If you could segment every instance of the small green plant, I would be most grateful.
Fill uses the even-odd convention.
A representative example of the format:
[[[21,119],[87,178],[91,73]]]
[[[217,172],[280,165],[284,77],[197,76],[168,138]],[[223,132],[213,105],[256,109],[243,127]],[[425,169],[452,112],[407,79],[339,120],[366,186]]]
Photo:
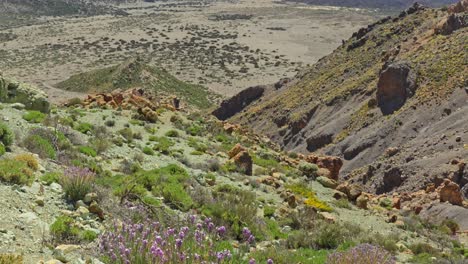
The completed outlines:
[[[39,123],[43,122],[46,117],[46,114],[43,113],[38,111],[29,111],[23,115],[23,119],[31,123]]]
[[[131,128],[127,127],[126,127],[122,129],[117,132],[126,140],[128,141],[126,142],[131,142],[133,139],[134,134]]]
[[[170,148],[176,144],[169,138],[167,137],[155,137],[153,138],[152,138],[156,143],[153,148],[153,149],[166,155],[168,155],[170,151]]]
[[[42,177],[41,175],[40,180],[44,182],[48,185],[49,185],[55,182],[56,183],[58,183],[60,178],[61,178],[62,174],[63,173],[55,172],[46,172]]]
[[[176,130],[170,130],[166,132],[165,135],[165,136],[174,138],[175,137],[179,137],[179,132]]]
[[[6,149],[4,145],[2,145],[4,144],[0,142],[0,157],[4,155],[6,153]]]
[[[68,216],[60,215],[56,219],[50,226],[50,231],[53,237],[56,242],[74,242],[85,241],[90,242],[94,241],[97,237],[97,235],[94,231],[90,230],[84,230],[79,228],[75,220]]]
[[[92,124],[86,123],[80,123],[75,127],[75,131],[76,130],[84,134],[88,134],[86,133],[93,131],[94,126]]]
[[[392,209],[392,201],[390,199],[386,198],[385,198],[381,200],[380,201],[379,205],[382,207],[387,209],[390,210]]]
[[[298,167],[299,171],[301,171],[305,177],[306,176],[308,178],[316,178],[317,176],[318,166],[314,164],[306,162],[301,162]]]
[[[189,127],[188,127],[186,131],[186,132],[192,136],[201,136],[203,131],[203,127],[197,125],[193,125]]]
[[[264,209],[264,216],[269,218],[273,216],[274,216],[276,209],[274,206],[265,206]]]
[[[89,230],[84,230],[79,233],[79,236],[80,240],[91,242],[95,240],[98,236],[95,231]]]
[[[352,209],[352,208],[348,200],[349,199],[343,198],[341,198],[341,199],[333,201],[332,204],[339,208]]]
[[[30,135],[24,140],[24,144],[25,144],[27,149],[32,152],[38,154],[41,158],[45,158],[56,159],[57,156],[55,148],[49,140],[45,138],[40,135]]]
[[[79,148],[79,152],[87,156],[92,157],[96,157],[97,155],[96,149],[95,151],[92,147],[86,146],[80,146]]]
[[[62,215],[58,217],[57,217],[50,227],[50,231],[56,241],[64,241],[75,240],[78,236],[80,232],[79,227],[78,229],[75,225],[74,227],[74,221],[71,217]]]
[[[13,143],[14,135],[14,134],[9,128],[6,124],[0,122],[0,141],[3,145],[4,147],[8,147]]]
[[[153,149],[150,147],[147,146],[143,148],[142,152],[147,155],[150,155],[151,156],[155,154]]]
[[[114,127],[115,125],[115,120],[109,119],[111,120],[106,120],[105,123],[106,126],[110,127]]]

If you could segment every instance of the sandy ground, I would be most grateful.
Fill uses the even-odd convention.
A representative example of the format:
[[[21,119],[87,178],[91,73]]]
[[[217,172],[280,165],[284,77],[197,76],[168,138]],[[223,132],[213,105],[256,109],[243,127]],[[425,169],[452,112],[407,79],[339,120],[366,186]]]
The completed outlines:
[[[380,14],[365,10],[309,6],[277,3],[272,0],[259,0],[255,1],[241,1],[237,3],[219,2],[198,6],[187,5],[180,2],[150,3],[122,6],[131,15],[124,17],[103,16],[84,18],[44,18],[41,24],[24,26],[0,32],[14,34],[16,39],[0,43],[0,68],[6,74],[34,84],[48,92],[54,102],[76,96],[53,89],[53,85],[76,73],[116,64],[132,56],[139,55],[152,64],[164,67],[179,78],[204,85],[225,96],[230,96],[249,86],[274,82],[281,78],[294,76],[298,69],[313,63],[336,48],[357,29],[371,22]]]

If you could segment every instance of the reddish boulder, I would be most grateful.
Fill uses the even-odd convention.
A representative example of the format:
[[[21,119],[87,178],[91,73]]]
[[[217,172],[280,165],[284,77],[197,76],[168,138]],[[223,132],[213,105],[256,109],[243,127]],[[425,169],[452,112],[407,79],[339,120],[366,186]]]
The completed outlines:
[[[448,202],[454,205],[457,205],[462,206],[463,204],[463,198],[459,185],[455,183],[448,179],[445,179],[443,183],[438,189],[440,200],[440,202]]]
[[[306,157],[306,161],[312,163],[316,164],[319,168],[324,168],[329,170],[330,172],[329,177],[334,180],[338,180],[340,170],[343,165],[343,161],[339,157],[329,156],[320,157],[312,154]]]
[[[448,9],[449,14],[459,13],[468,12],[468,0],[462,0],[450,6]]]
[[[238,169],[239,169],[244,173],[247,175],[252,175],[252,170],[253,162],[251,157],[247,151],[242,151],[236,155],[232,158]]]
[[[235,156],[241,152],[246,151],[246,148],[241,145],[239,143],[235,145],[228,153],[229,158],[231,159],[235,157]]]

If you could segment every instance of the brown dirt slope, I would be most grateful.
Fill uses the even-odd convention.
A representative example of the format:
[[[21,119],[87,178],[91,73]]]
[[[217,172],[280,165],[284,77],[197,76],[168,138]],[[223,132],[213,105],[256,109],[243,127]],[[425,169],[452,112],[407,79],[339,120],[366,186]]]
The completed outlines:
[[[271,86],[262,98],[250,104],[230,120],[250,127],[256,132],[267,135],[286,149],[305,153],[316,152],[343,157],[345,162],[340,178],[362,182],[373,192],[408,191],[421,188],[430,182],[439,182],[438,178],[452,176],[457,167],[449,164],[453,159],[468,159],[468,91],[466,78],[468,71],[466,12],[451,14],[444,10],[414,6],[396,17],[384,19],[357,32],[332,53],[301,73],[285,86]],[[463,187],[468,181],[466,170],[458,180]],[[385,152],[391,147],[398,148],[389,154]]]

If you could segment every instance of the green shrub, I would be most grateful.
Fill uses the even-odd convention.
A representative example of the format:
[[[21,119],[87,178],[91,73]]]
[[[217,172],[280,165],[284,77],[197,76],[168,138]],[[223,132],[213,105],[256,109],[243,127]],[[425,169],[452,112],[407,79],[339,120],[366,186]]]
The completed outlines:
[[[23,142],[27,149],[32,152],[37,154],[42,158],[56,159],[57,156],[55,148],[49,140],[39,135],[29,134],[31,135],[27,136]]]
[[[0,156],[2,156],[6,153],[6,149],[3,143],[0,142]]]
[[[105,123],[106,126],[110,127],[114,127],[115,125],[115,120],[106,120]]]
[[[265,219],[266,224],[270,234],[272,238],[277,239],[283,239],[287,238],[287,234],[282,233],[278,224],[275,220],[269,219]]]
[[[274,168],[278,167],[279,163],[277,160],[273,159],[268,159],[262,158],[258,156],[253,154],[252,157],[253,163],[259,166],[266,168]]]
[[[82,104],[82,100],[79,98],[76,97],[74,98],[69,99],[67,105],[70,106],[77,106]]]
[[[425,243],[416,243],[410,245],[409,248],[415,255],[419,255],[420,254],[425,253],[433,255],[438,255],[439,253],[440,252],[429,244]]]
[[[170,150],[171,147],[175,145],[175,143],[170,139],[166,137],[154,137],[156,138],[151,138],[156,142],[158,142],[154,145],[153,149],[166,155],[169,154]]]
[[[34,179],[34,174],[32,170],[28,166],[26,162],[12,159],[4,159],[0,161],[0,180],[10,183],[23,185],[32,183]]]
[[[50,231],[53,237],[56,242],[74,242],[85,241],[89,242],[93,241],[97,238],[97,234],[93,231],[89,230],[84,230],[78,227],[77,223],[69,216],[62,215],[57,217],[50,227]]]
[[[55,182],[56,183],[58,183],[60,178],[61,178],[62,174],[63,173],[55,172],[46,172],[42,177],[41,175],[40,180],[44,182],[48,185],[49,185]]]
[[[133,132],[131,128],[125,127],[127,128],[124,128],[118,131],[119,134],[127,140],[127,142],[131,142],[133,140],[133,136],[134,136]]]
[[[33,155],[25,153],[26,154],[22,154],[16,155],[14,159],[18,161],[21,161],[27,164],[28,167],[34,171],[37,171],[39,168],[39,163],[38,161]]]
[[[88,134],[87,133],[92,131],[94,128],[95,127],[91,124],[87,123],[80,123],[75,127],[75,131],[76,130],[84,134]]]
[[[258,207],[255,193],[250,191],[242,190],[234,186],[227,184],[217,186],[211,195],[201,196],[198,192],[193,194],[192,197],[196,202],[195,207],[200,208],[202,213],[206,216],[213,218],[213,221],[218,224],[227,226],[231,233],[235,236],[239,238],[242,236],[242,228],[248,226],[259,242],[273,237],[269,230],[264,218],[257,216],[257,209]]]
[[[192,199],[189,195],[184,189],[184,186],[179,182],[174,182],[170,181],[170,182],[165,183],[161,190],[160,191],[166,203],[170,204],[170,205],[183,211],[187,211],[191,208],[193,203]]]
[[[4,147],[8,147],[13,143],[14,135],[14,134],[9,128],[6,124],[0,122],[0,142],[3,143]]]
[[[352,208],[348,200],[349,199],[343,198],[341,198],[341,199],[333,201],[332,204],[339,208],[352,209]]]
[[[95,151],[92,147],[86,146],[80,146],[79,148],[79,152],[86,155],[87,156],[94,157],[98,156],[97,155],[96,149]]]
[[[170,130],[166,132],[165,135],[165,136],[170,137],[174,137],[172,138],[176,137],[179,137],[179,132],[176,130]]]
[[[270,218],[268,217],[272,217],[274,214],[276,210],[276,207],[272,206],[265,206],[264,209],[264,216]]]
[[[186,131],[189,134],[193,136],[201,136],[203,131],[203,127],[195,125],[191,125],[193,126],[188,127]]]
[[[143,151],[144,154],[148,155],[152,156],[150,155],[154,155],[154,152],[152,148],[147,146],[145,147],[144,147],[142,151]]]
[[[380,199],[379,205],[384,208],[391,210],[392,208],[392,201],[390,199],[386,198],[385,198],[381,200]]]
[[[301,171],[305,177],[306,176],[308,178],[316,178],[317,176],[318,166],[314,164],[306,162],[301,162],[298,167],[299,171]]]
[[[23,115],[23,119],[31,123],[39,123],[43,122],[46,116],[44,113],[37,111],[29,111]]]
[[[193,148],[198,152],[201,153],[205,153],[207,150],[208,148],[209,147],[204,144],[200,142],[199,141],[198,139],[191,137],[188,140],[188,145]]]
[[[85,231],[81,231],[79,235],[80,239],[81,240],[85,241],[90,242],[94,241],[98,236],[95,231],[89,230],[83,230]]]
[[[325,249],[335,249],[342,244],[348,241],[352,241],[354,239],[359,236],[362,231],[357,225],[348,224],[332,223],[323,223],[318,225],[314,233],[314,241],[318,248]]]
[[[50,227],[50,231],[56,241],[64,241],[75,240],[78,236],[80,232],[79,227],[78,229],[75,225],[74,227],[74,221],[71,217],[62,215],[58,217],[57,217]]]

